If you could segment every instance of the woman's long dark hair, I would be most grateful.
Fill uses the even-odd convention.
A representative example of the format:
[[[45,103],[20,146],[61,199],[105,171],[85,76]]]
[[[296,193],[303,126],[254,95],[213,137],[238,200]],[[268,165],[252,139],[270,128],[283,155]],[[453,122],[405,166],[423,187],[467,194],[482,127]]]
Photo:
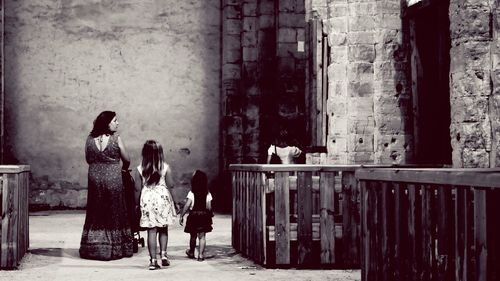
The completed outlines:
[[[114,132],[110,131],[109,126],[109,125],[113,119],[116,115],[116,113],[112,111],[102,111],[97,117],[94,121],[92,131],[90,132],[90,136],[94,138],[104,134],[112,135]]]
[[[197,170],[196,170],[193,175],[191,179],[191,191],[193,192],[195,200],[194,199],[195,204],[200,206],[204,208],[206,200],[206,197],[208,193],[208,181],[207,176],[203,171]],[[202,205],[198,205],[200,204],[204,204]]]
[[[154,185],[159,183],[163,167],[164,159],[164,155],[162,146],[155,140],[147,140],[144,145],[142,151],[142,176],[144,177],[146,185]]]

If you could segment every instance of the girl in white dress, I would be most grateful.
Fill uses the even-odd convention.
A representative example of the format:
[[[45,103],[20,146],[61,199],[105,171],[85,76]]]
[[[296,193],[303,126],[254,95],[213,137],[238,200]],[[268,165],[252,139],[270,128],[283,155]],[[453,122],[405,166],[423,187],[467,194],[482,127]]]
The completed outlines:
[[[139,202],[141,214],[140,221],[140,226],[147,229],[148,235],[147,240],[150,257],[149,269],[154,270],[160,268],[157,262],[156,253],[156,240],[158,236],[160,246],[162,266],[169,266],[170,262],[167,256],[168,232],[168,226],[175,223],[176,213],[173,199],[168,188],[173,188],[172,172],[168,164],[164,162],[164,156],[162,146],[157,142],[153,140],[148,140],[144,145],[142,151],[142,163],[136,169],[141,180],[136,181],[136,202]]]

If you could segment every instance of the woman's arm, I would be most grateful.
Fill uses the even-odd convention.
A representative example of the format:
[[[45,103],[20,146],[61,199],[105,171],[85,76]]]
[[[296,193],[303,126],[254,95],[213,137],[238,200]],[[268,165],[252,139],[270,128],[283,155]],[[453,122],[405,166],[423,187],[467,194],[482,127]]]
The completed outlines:
[[[118,136],[117,139],[118,145],[120,149],[120,153],[123,164],[122,168],[123,170],[127,170],[129,168],[130,164],[130,159],[128,153],[122,140],[120,136]]]
[[[165,182],[166,180],[167,187],[172,188],[174,187],[174,183],[172,175],[172,171],[169,165],[167,165],[165,177]]]
[[[134,197],[136,206],[138,206],[140,203],[140,199],[142,188],[142,178],[139,173],[137,169],[134,169],[133,173],[134,183],[135,181],[134,192]]]

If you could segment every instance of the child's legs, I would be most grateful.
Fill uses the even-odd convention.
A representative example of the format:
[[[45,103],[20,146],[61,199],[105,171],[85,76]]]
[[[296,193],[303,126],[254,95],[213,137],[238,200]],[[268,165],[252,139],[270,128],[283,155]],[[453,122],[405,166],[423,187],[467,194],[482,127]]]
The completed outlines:
[[[196,245],[196,237],[197,237],[196,233],[190,233],[190,234],[189,251],[194,254],[194,252]]]
[[[168,226],[166,227],[158,228],[159,236],[158,238],[160,246],[160,250],[162,254],[166,254],[168,242]]]
[[[204,256],[204,252],[206,244],[205,233],[206,232],[202,232],[197,234],[199,241],[199,256],[202,257]]]
[[[156,243],[157,229],[155,228],[148,228],[147,232],[148,234],[147,241],[148,245],[148,249],[151,259],[156,259],[156,251],[157,241]]]

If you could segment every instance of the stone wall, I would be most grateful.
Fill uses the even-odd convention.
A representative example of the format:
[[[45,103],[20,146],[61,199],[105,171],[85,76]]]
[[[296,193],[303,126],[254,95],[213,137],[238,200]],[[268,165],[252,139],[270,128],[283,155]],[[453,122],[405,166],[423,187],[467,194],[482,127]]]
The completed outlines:
[[[5,65],[6,149],[7,163],[20,163],[31,165],[31,204],[48,207],[84,207],[86,202],[87,170],[84,155],[84,144],[95,117],[103,110],[116,110],[120,124],[119,131],[131,155],[133,167],[139,164],[142,145],[146,139],[153,138],[163,144],[167,161],[171,164],[177,184],[173,195],[179,199],[185,196],[192,171],[197,168],[207,171],[215,194],[222,187],[217,183],[219,170],[220,52],[220,0],[190,1],[127,0],[92,1],[70,0],[12,1],[5,1]]]
[[[410,102],[410,93],[408,83],[407,57],[403,40],[403,28],[400,16],[400,1],[332,1],[327,1],[328,12],[326,18],[322,15],[331,50],[328,72],[329,85],[328,114],[330,118],[327,145],[328,151],[327,162],[334,164],[390,163],[409,163],[412,158],[412,135],[409,116]],[[322,1],[317,1],[319,14],[323,10]],[[313,0],[313,10],[317,8]]]
[[[466,1],[451,1],[449,10],[451,42],[450,87],[451,109],[451,139],[453,151],[453,166],[458,167],[500,167],[500,53],[498,33],[500,27],[498,1],[488,1],[468,0]]]

